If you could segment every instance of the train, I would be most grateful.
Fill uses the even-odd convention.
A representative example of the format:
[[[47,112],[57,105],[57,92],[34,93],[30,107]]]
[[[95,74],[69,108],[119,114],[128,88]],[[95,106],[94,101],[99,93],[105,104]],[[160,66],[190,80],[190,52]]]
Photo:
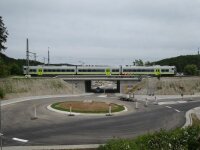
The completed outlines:
[[[32,76],[48,76],[67,75],[94,75],[113,76],[122,76],[120,75],[127,76],[139,76],[143,75],[156,76],[172,76],[176,74],[176,67],[174,66],[161,66],[157,65],[153,66],[133,66],[129,65],[123,66],[97,66],[93,65],[75,66],[54,66],[48,65],[50,66],[44,65],[40,65],[36,66],[32,66],[26,67],[28,66],[23,66],[23,71],[24,75],[28,74]]]

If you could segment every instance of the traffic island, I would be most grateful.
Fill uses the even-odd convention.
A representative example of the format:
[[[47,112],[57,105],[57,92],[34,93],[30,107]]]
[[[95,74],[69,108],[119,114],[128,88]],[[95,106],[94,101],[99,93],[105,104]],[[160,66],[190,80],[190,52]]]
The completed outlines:
[[[49,106],[52,108],[56,110],[66,112],[71,116],[71,115],[80,114],[109,114],[111,115],[113,113],[120,112],[125,110],[125,107],[121,105],[113,103],[100,102],[96,102],[91,100],[86,100],[82,101],[70,101],[58,102],[51,105]]]

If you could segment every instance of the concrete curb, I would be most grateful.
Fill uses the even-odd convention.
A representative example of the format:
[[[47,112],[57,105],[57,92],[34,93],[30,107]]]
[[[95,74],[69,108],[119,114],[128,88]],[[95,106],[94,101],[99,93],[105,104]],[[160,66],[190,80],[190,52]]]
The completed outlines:
[[[90,116],[106,116],[106,112],[105,114],[103,113],[100,114],[96,113],[77,113],[73,112],[70,114],[75,115]],[[55,112],[64,114],[69,115],[70,113],[70,112],[58,110],[51,107],[51,105],[50,105],[46,107],[48,108],[47,109]],[[123,105],[123,106],[125,109],[123,111],[119,112],[110,113],[113,115],[122,114],[120,113],[127,112],[128,111],[127,107]]]
[[[72,150],[75,149],[73,150],[81,149],[79,150],[84,149],[90,149],[97,148],[102,144],[89,144],[87,145],[61,145],[45,146],[15,146],[3,147],[3,150],[64,150],[68,149]]]
[[[185,116],[186,120],[186,122],[183,127],[184,128],[192,125],[192,119],[191,114],[196,113],[197,109],[198,110],[200,111],[200,107],[196,107],[192,109],[190,109],[190,110],[186,112]]]

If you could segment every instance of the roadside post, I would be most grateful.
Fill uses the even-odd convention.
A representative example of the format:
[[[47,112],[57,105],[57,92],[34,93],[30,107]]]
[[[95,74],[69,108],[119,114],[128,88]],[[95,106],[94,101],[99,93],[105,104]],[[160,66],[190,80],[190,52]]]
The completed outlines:
[[[72,105],[70,103],[70,112],[68,116],[74,116],[74,114],[72,114]]]
[[[136,99],[135,108],[138,109],[139,108],[138,105],[138,103]]]
[[[37,112],[36,107],[35,105],[34,113],[34,117],[37,118]]]
[[[145,107],[149,106],[148,105],[148,99],[146,97],[145,102]]]
[[[109,104],[109,113],[105,115],[108,116],[112,116],[112,111],[111,113],[112,109],[111,104]]]
[[[158,103],[156,95],[155,98],[155,103],[157,106]]]
[[[35,120],[38,119],[37,114],[37,109],[35,104],[34,106],[34,110],[33,114],[34,113],[32,118],[31,116],[31,120]]]
[[[183,96],[184,96],[182,92],[181,94],[182,99],[183,101]]]

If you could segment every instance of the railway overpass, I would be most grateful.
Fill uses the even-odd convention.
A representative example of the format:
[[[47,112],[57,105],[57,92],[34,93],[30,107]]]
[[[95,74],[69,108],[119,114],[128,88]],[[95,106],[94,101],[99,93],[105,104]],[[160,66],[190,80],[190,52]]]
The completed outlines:
[[[108,89],[104,92],[110,93],[108,92],[123,93],[127,93],[133,86],[134,85],[141,81],[141,78],[134,77],[130,77],[114,76],[79,76],[76,75],[72,76],[57,76],[57,78],[60,78],[66,82],[72,85],[72,88],[78,88],[84,91],[85,92],[96,92],[96,89],[92,89],[92,82],[95,81],[111,81],[116,83],[116,89]]]

